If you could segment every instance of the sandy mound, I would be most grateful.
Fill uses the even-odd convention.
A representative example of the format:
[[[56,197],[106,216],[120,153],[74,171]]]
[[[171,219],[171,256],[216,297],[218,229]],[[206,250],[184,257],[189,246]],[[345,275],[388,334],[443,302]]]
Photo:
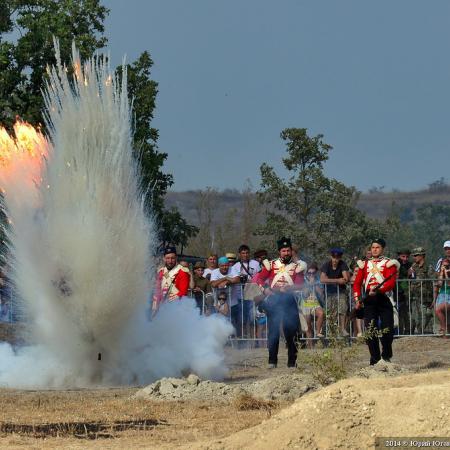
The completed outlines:
[[[396,376],[412,372],[408,368],[392,363],[388,363],[381,359],[376,365],[361,368],[356,375],[365,378],[373,378],[391,376]]]
[[[373,448],[375,436],[450,436],[450,370],[427,373],[365,379],[357,378],[343,380],[326,388],[301,398],[272,418],[255,427],[247,429],[221,440],[192,445],[192,448],[211,449],[272,449],[276,448],[321,449],[350,449]]]
[[[132,398],[140,398],[163,401],[188,400],[229,401],[240,394],[248,393],[256,397],[268,400],[293,400],[298,398],[315,387],[304,378],[304,376],[295,373],[276,376],[246,384],[228,384],[210,381],[210,380],[201,381],[196,375],[190,375],[186,379],[170,378],[163,378],[148,386],[138,391]]]
[[[267,400],[296,400],[309,391],[316,388],[315,384],[313,383],[304,375],[295,372],[293,373],[276,376],[250,383],[244,386],[244,390],[255,397]]]
[[[132,398],[141,398],[151,400],[164,401],[187,400],[208,400],[223,401],[235,396],[241,391],[240,387],[236,385],[229,385],[209,380],[201,381],[198,376],[192,374],[185,378],[162,378],[140,390]]]

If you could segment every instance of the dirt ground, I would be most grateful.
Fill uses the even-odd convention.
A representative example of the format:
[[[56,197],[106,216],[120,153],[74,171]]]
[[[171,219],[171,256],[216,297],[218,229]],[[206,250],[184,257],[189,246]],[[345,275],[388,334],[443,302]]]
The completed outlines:
[[[404,338],[395,340],[393,364],[367,369],[368,353],[365,345],[357,345],[348,368],[348,378],[322,388],[313,376],[308,361],[309,350],[300,350],[300,369],[287,369],[285,350],[281,346],[279,368],[267,370],[267,350],[227,348],[227,362],[231,372],[223,384],[193,379],[191,385],[185,380],[163,380],[145,391],[142,387],[47,391],[26,391],[0,389],[0,448],[196,448],[200,449],[295,448],[304,449],[373,448],[375,436],[450,436],[450,340],[431,338]]]

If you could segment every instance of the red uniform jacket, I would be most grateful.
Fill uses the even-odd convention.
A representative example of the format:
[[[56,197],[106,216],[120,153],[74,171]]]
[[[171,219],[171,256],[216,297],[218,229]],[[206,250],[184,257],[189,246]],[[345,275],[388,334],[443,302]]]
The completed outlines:
[[[158,271],[157,282],[155,297],[156,302],[159,303],[166,301],[172,301],[187,295],[190,282],[190,274],[188,269],[180,265],[178,265],[169,271],[165,266]]]
[[[304,271],[306,270],[307,266],[305,262],[300,260],[296,262],[292,262],[285,265],[279,257],[278,259],[271,261],[264,261],[262,269],[253,279],[254,282],[261,286],[268,284],[270,288],[276,290],[285,286],[302,285],[304,280]]]
[[[358,261],[359,270],[355,279],[353,289],[355,301],[361,299],[363,290],[368,292],[370,288],[378,285],[385,279],[394,274],[391,278],[388,279],[379,290],[383,294],[391,291],[394,289],[396,282],[398,266],[399,265],[398,261],[383,256],[378,258],[374,258],[364,261]]]

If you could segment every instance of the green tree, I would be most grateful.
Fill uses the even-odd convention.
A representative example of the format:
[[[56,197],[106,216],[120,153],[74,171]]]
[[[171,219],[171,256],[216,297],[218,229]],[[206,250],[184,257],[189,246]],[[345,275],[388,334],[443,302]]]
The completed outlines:
[[[418,246],[422,246],[426,248],[427,252],[427,257],[430,263],[442,256],[442,244],[450,235],[450,206],[445,205],[427,204],[418,208],[416,212],[416,220],[412,225],[412,229],[414,236],[414,244]]]
[[[2,0],[0,4],[0,123],[10,129],[18,116],[34,125],[43,124],[42,111],[43,107],[42,88],[47,66],[55,63],[53,36],[59,41],[62,62],[69,65],[72,42],[78,47],[82,60],[91,57],[97,49],[103,48],[108,40],[103,36],[105,19],[109,10],[101,5],[100,0]],[[157,83],[151,79],[151,69],[153,62],[148,52],[143,52],[136,61],[127,66],[129,97],[133,102],[134,147],[141,166],[143,190],[149,194],[147,204],[155,215],[162,242],[177,231],[174,243],[179,242],[195,233],[195,228],[184,222],[178,212],[164,210],[164,195],[173,183],[172,176],[161,171],[168,154],[157,151],[158,131],[151,125],[157,94]],[[11,38],[11,32],[16,32],[18,36],[17,41]],[[121,76],[121,66],[116,71]]]
[[[257,239],[255,234],[260,223],[261,223],[262,219],[263,210],[257,196],[253,190],[253,186],[249,179],[245,181],[242,193],[242,198],[243,206],[241,220],[241,232],[239,233],[240,239],[240,244],[244,243],[250,245],[251,249],[256,250],[255,246],[259,245],[260,239]]]
[[[287,179],[277,174],[273,168],[266,164],[261,165],[261,189],[259,193],[261,202],[266,205],[267,213],[266,223],[259,230],[260,234],[271,236],[272,240],[282,235],[291,236],[294,242],[300,245],[302,254],[312,259],[318,259],[325,256],[330,246],[338,245],[344,247],[347,253],[360,254],[368,242],[382,230],[382,223],[368,219],[356,206],[360,193],[353,187],[349,187],[334,179],[326,177],[323,171],[324,164],[328,159],[332,147],[324,142],[322,134],[312,137],[308,136],[306,128],[289,128],[282,131],[281,138],[286,143],[287,155],[282,161],[289,174]]]
[[[107,40],[102,34],[104,30],[103,22],[109,10],[101,5],[99,0],[3,0],[0,9],[1,16],[0,21],[0,122],[10,128],[17,115],[33,124],[43,123],[42,116],[43,101],[41,90],[47,65],[55,63],[53,35],[59,39],[62,59],[66,62],[70,59],[72,40],[76,43],[82,58],[88,58],[97,50],[105,46]],[[19,35],[16,41],[4,36],[12,31]]]
[[[166,153],[159,152],[157,148],[158,130],[152,127],[153,114],[156,102],[158,84],[151,77],[151,70],[153,63],[149,53],[144,51],[134,63],[126,65],[127,73],[129,98],[133,100],[133,141],[134,147],[141,164],[143,186],[148,189],[148,204],[157,214],[159,220],[164,208],[163,200],[168,188],[174,183],[172,175],[160,172],[167,157]],[[122,73],[122,66],[116,68],[120,80]]]
[[[439,178],[439,179],[432,182],[428,184],[428,189],[430,192],[439,193],[447,193],[450,189],[450,185],[446,183],[446,181],[444,177]]]
[[[199,228],[199,233],[189,243],[188,252],[195,255],[206,256],[212,252],[223,254],[227,252],[236,252],[240,244],[248,244],[253,251],[261,244],[261,237],[254,234],[262,218],[263,209],[259,202],[250,182],[246,181],[242,190],[226,190],[220,193],[214,188],[209,187],[192,193],[196,200],[194,208],[196,215],[195,223]]]
[[[397,257],[397,252],[402,249],[412,249],[415,245],[415,239],[412,227],[405,219],[408,219],[408,213],[405,208],[399,207],[394,201],[384,223],[384,232],[383,236],[385,236],[388,244],[389,253],[391,257]]]
[[[199,230],[196,226],[190,225],[187,222],[176,208],[172,208],[169,210],[165,211],[161,218],[161,238],[162,246],[164,247],[169,244],[179,246],[182,254],[184,249],[187,246],[189,239],[195,236]]]
[[[217,209],[217,203],[219,194],[216,188],[207,187],[206,189],[197,191],[196,196],[195,213],[196,211],[196,223],[199,229],[199,233],[190,241],[189,248],[189,253],[202,256],[206,256],[210,253],[216,250],[216,244],[215,240],[216,236],[215,224],[214,222]]]
[[[164,209],[164,197],[168,189],[173,183],[173,175],[162,172],[163,165],[167,157],[167,153],[160,152],[157,148],[158,130],[152,126],[153,115],[156,102],[158,84],[151,77],[151,70],[153,62],[149,53],[144,51],[135,62],[127,65],[128,93],[133,102],[133,142],[136,155],[140,162],[141,168],[143,188],[146,193],[146,205],[152,212],[156,220],[162,246],[170,244],[181,246],[181,251],[187,246],[187,241],[198,233],[198,228],[187,223],[181,216],[180,212],[174,207],[169,210]],[[122,75],[122,67],[117,67],[117,73],[120,79]]]

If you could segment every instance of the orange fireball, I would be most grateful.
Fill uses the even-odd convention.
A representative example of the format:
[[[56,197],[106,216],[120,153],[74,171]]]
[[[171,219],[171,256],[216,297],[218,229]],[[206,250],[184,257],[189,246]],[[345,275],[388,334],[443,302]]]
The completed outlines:
[[[40,184],[44,158],[48,157],[49,146],[48,142],[40,130],[25,122],[18,119],[14,125],[14,137],[9,135],[5,128],[0,126],[0,187],[3,193],[10,191],[13,186],[35,186]]]

